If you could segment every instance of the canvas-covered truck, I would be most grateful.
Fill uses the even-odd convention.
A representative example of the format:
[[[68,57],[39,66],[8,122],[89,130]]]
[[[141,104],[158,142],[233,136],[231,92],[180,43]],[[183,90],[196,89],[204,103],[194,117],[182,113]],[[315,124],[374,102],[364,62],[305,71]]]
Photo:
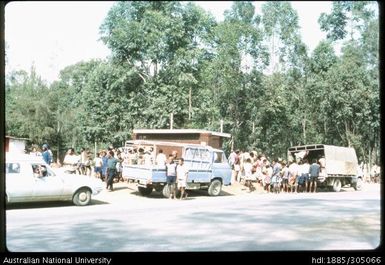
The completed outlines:
[[[317,182],[319,187],[325,187],[336,192],[339,192],[343,186],[349,185],[356,190],[361,190],[362,186],[362,176],[359,176],[358,171],[358,162],[355,150],[354,148],[320,144],[311,144],[309,145],[293,146],[288,149],[288,159],[291,160],[307,159],[311,165],[314,159],[321,164],[321,171],[323,171],[318,178]]]
[[[165,197],[169,197],[169,188],[166,181],[166,168],[164,164],[157,164],[157,156],[161,153],[168,157],[171,153],[177,153],[177,157],[183,157],[185,166],[188,167],[187,190],[205,189],[211,197],[219,195],[222,189],[222,185],[231,185],[231,169],[225,154],[222,150],[203,145],[183,143],[153,141],[137,140],[131,141],[127,141],[123,149],[125,160],[122,171],[122,177],[126,180],[130,180],[137,183],[139,193],[144,196],[149,195],[154,189],[159,192],[162,192]]]

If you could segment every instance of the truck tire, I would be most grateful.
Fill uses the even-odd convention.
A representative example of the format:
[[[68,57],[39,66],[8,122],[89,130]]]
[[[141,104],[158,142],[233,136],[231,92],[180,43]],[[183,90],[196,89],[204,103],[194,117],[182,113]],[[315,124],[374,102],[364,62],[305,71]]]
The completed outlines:
[[[169,184],[166,184],[163,188],[162,193],[165,198],[169,198],[170,196],[170,188]]]
[[[142,187],[138,187],[138,189],[139,193],[143,196],[147,196],[150,195],[153,189],[153,187],[148,187],[146,188]]]
[[[362,187],[363,183],[362,178],[357,178],[357,182],[353,185],[353,188],[357,191],[363,190],[362,189]]]
[[[341,183],[340,179],[336,178],[334,181],[333,186],[333,191],[335,192],[339,192],[341,189],[342,184]]]
[[[222,184],[220,180],[216,179],[214,179],[210,184],[209,189],[208,187],[208,192],[209,196],[218,196],[220,193],[222,188]]]

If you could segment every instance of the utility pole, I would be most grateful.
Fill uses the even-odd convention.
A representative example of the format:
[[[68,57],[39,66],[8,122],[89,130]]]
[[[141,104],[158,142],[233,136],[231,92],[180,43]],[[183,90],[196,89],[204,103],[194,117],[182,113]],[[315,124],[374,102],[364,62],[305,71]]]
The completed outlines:
[[[224,122],[222,118],[220,121],[220,132],[223,133],[223,124]]]
[[[188,97],[189,101],[188,114],[188,119],[191,120],[192,112],[192,90],[190,86],[189,91],[189,99]]]
[[[170,116],[170,129],[173,129],[173,113],[171,113]]]

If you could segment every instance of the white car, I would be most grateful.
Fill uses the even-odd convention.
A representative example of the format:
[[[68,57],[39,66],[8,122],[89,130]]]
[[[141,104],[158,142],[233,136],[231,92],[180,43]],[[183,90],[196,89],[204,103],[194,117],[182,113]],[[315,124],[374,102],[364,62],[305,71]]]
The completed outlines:
[[[57,201],[72,200],[75,205],[83,206],[88,205],[91,201],[91,195],[95,195],[99,193],[103,190],[103,184],[100,179],[87,176],[66,174],[62,173],[56,174],[49,165],[44,162],[41,156],[37,156],[14,153],[6,153],[6,161],[5,165],[6,179],[6,202],[10,203],[17,202],[52,201]]]

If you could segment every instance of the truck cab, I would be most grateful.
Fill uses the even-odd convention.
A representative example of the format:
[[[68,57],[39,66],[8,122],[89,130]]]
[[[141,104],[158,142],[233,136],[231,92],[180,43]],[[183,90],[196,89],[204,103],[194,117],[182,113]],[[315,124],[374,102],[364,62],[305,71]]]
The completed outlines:
[[[137,157],[137,159],[128,159],[128,163],[123,163],[123,170],[122,174],[123,178],[137,182],[139,192],[143,195],[149,195],[153,189],[162,192],[165,197],[169,197],[169,191],[166,181],[166,169],[164,165],[156,165],[155,159],[160,149],[167,155],[176,152],[178,156],[184,158],[184,163],[188,169],[187,190],[200,189],[207,189],[209,196],[216,196],[220,194],[223,185],[231,185],[231,169],[225,154],[222,150],[203,145],[178,143],[172,142],[167,142],[145,141],[135,140],[126,142],[125,148],[125,152],[131,152],[131,157]],[[139,150],[151,150],[150,158],[146,158],[153,163],[145,163],[141,157],[141,153],[146,153]]]

